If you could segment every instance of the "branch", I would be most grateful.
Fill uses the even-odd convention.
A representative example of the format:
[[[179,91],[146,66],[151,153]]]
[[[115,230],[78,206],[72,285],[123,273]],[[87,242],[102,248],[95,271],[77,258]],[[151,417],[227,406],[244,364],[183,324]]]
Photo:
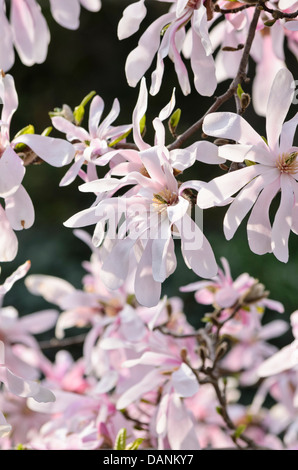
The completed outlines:
[[[246,42],[244,47],[242,56],[236,77],[234,78],[227,91],[223,94],[217,98],[213,104],[201,118],[182,134],[171,144],[168,147],[169,150],[180,148],[183,143],[201,128],[204,120],[207,115],[218,110],[218,109],[236,93],[238,85],[246,78],[246,71],[248,63],[250,51],[255,34],[256,29],[258,21],[260,16],[261,10],[258,8],[256,8],[254,14],[249,30]]]

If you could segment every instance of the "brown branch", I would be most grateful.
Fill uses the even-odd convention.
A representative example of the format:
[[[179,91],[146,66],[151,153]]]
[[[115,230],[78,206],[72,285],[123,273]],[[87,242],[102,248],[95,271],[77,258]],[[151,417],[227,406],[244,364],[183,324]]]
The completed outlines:
[[[87,334],[81,334],[76,336],[60,339],[52,338],[52,339],[39,342],[39,345],[42,350],[58,348],[70,347],[71,346],[81,344],[85,341],[86,335]]]
[[[216,111],[237,92],[238,85],[246,78],[246,71],[248,63],[250,51],[255,34],[256,29],[259,18],[261,13],[260,9],[256,8],[254,14],[249,30],[246,42],[244,47],[242,56],[236,77],[234,78],[226,92],[220,96],[216,98],[215,102],[212,105],[203,116],[182,134],[171,144],[168,147],[169,150],[180,148],[182,144],[201,128],[204,120],[207,115],[211,113]]]
[[[266,5],[265,1],[260,1],[259,4],[258,8],[261,10],[263,10],[269,13],[273,16],[274,19],[279,19],[283,18],[292,19],[296,18],[298,15],[298,10],[294,12],[290,13],[283,12],[279,10],[270,8]]]

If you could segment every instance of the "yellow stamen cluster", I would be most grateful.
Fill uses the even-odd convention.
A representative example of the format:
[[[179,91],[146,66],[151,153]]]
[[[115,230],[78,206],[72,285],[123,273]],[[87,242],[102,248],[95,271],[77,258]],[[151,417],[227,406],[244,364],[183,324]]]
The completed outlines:
[[[159,212],[163,210],[168,206],[175,205],[178,201],[178,197],[177,193],[171,191],[167,188],[163,190],[156,194],[154,194],[152,201],[154,209],[158,211]]]
[[[285,153],[279,155],[276,161],[276,166],[279,170],[281,173],[294,174],[298,172],[298,164],[297,160],[298,152],[293,152],[289,154]]]

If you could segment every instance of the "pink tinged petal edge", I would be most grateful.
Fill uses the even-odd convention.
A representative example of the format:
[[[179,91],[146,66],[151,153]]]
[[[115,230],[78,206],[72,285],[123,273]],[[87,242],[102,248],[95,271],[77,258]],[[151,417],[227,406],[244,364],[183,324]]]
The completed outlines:
[[[55,401],[55,397],[53,393],[40,385],[36,382],[22,379],[21,377],[17,376],[8,369],[6,371],[6,379],[5,384],[8,388],[9,391],[15,395],[26,398],[30,397],[34,398],[37,402],[51,402]]]
[[[24,187],[21,185],[17,191],[13,195],[5,199],[5,208],[7,217],[10,223],[13,230],[21,230],[30,228],[34,224],[35,216],[34,207],[30,197]]]
[[[272,169],[266,173],[258,176],[245,186],[231,204],[226,213],[224,220],[224,231],[226,239],[229,240],[233,237],[236,231],[244,218],[250,210],[256,201],[260,192],[261,192],[265,185],[267,185],[274,181],[279,177],[279,173],[277,169]]]
[[[0,285],[0,295],[4,295],[6,293],[11,289],[15,282],[24,277],[27,273],[31,266],[31,262],[28,260],[23,264],[16,269],[5,281],[3,285]],[[0,363],[1,365],[1,361],[0,359]]]
[[[143,19],[146,17],[147,10],[144,4],[144,0],[140,0],[124,8],[123,15],[121,19],[118,24],[117,33],[119,40],[122,40],[132,35],[137,32]]]
[[[194,30],[193,32],[192,43],[192,50],[190,59],[191,61],[191,67],[193,71],[194,75],[194,84],[197,92],[203,96],[212,96],[214,92],[217,87],[217,82],[215,72],[215,65],[214,60],[212,55],[207,55],[202,43],[202,39],[196,35]]]
[[[68,282],[63,279],[58,278],[53,276],[43,275],[30,275],[26,277],[25,282],[26,287],[31,294],[41,296],[46,300],[51,303],[58,305],[62,302],[63,298],[75,292],[75,288]]]
[[[79,126],[77,126],[65,118],[61,116],[56,116],[52,118],[52,123],[55,128],[61,132],[66,134],[67,139],[70,141],[78,139],[79,141],[84,142],[90,140],[90,136],[88,132],[83,128]]]
[[[97,132],[99,124],[104,108],[104,102],[102,98],[100,96],[96,95],[92,100],[90,106],[89,115],[88,126],[91,138],[96,138],[97,136]]]
[[[275,256],[281,261],[286,263],[289,257],[288,246],[288,241],[292,224],[292,212],[294,204],[294,195],[291,183],[291,176],[282,173],[280,178],[281,186],[281,197],[280,204],[275,217],[272,227],[272,250]]]
[[[11,75],[6,74],[5,76],[0,78],[0,97],[2,100],[3,105],[1,118],[3,122],[9,126],[12,117],[14,113],[18,107],[18,97],[16,92],[14,80]]]
[[[0,261],[5,262],[12,261],[16,257],[18,249],[18,241],[16,236],[10,225],[4,210],[0,204]]]
[[[133,126],[133,135],[134,141],[139,149],[143,150],[149,147],[143,140],[141,134],[140,126],[140,122],[146,113],[148,100],[148,95],[145,78],[142,78],[137,102],[133,112],[133,118],[132,116]]]
[[[296,340],[290,344],[286,346],[280,350],[271,357],[264,361],[258,369],[257,373],[259,377],[267,377],[271,375],[274,375],[297,366],[298,362],[298,341]]]
[[[298,112],[297,112],[292,119],[291,119],[283,124],[280,139],[280,150],[279,148],[280,153],[286,152],[287,151],[292,147],[296,130],[298,123]]]
[[[148,307],[153,307],[157,305],[160,299],[161,293],[161,283],[155,280],[153,276],[152,261],[152,244],[153,240],[149,239],[144,250],[141,258],[138,264],[135,276],[135,281],[134,283],[136,299],[142,305]]]
[[[265,187],[259,196],[253,208],[247,223],[247,233],[249,246],[252,252],[260,255],[272,252],[271,243],[271,224],[269,216],[269,209],[272,201],[280,188],[280,183],[278,178],[268,186]]]
[[[58,310],[50,309],[23,316],[19,320],[19,324],[24,330],[29,332],[32,334],[38,334],[48,330],[54,327],[57,321],[59,314]]]
[[[181,237],[181,249],[183,257],[187,266],[191,269],[198,275],[204,278],[211,278],[217,274],[218,268],[211,246],[196,223],[196,222],[192,220],[190,216],[186,213],[183,218],[177,221],[176,224]]]
[[[223,202],[238,191],[255,177],[269,170],[268,168],[262,165],[252,165],[221,176],[214,179],[199,190],[197,198],[197,203],[199,207],[203,209],[214,206]]]
[[[244,118],[234,113],[228,112],[219,112],[215,113],[211,113],[205,117],[203,124],[203,132],[210,136],[231,139],[241,144],[250,145],[265,144],[261,137]]]
[[[49,164],[55,167],[61,167],[70,163],[73,159],[75,155],[75,149],[70,143],[66,141],[61,139],[32,134],[24,134],[14,140],[13,144],[20,143],[24,143],[35,152],[38,156]]]
[[[125,66],[125,70],[128,84],[134,88],[150,66],[159,47],[160,41],[160,32],[165,25],[172,21],[175,17],[175,13],[169,13],[162,16],[153,22],[141,37],[137,47],[128,55]]]
[[[278,143],[282,128],[282,125],[285,119],[293,99],[294,91],[294,85],[293,87],[294,80],[292,75],[289,70],[284,68],[279,71],[276,76],[272,85],[267,105],[266,120],[266,128],[268,144],[273,149],[278,148]]]
[[[26,66],[31,66],[35,63],[41,63],[45,60],[50,39],[50,33],[46,22],[41,12],[41,7],[32,0],[28,0],[25,2],[12,2],[11,19],[11,24],[13,32],[15,45],[21,60]]]
[[[176,258],[174,254],[174,260],[172,256],[171,256],[174,252],[173,241],[171,235],[171,230],[170,225],[168,220],[165,220],[160,230],[164,232],[160,238],[153,239],[152,246],[152,271],[154,280],[158,282],[164,282],[167,277],[171,274],[176,267]]]
[[[291,179],[291,184],[293,189],[294,195],[294,204],[292,212],[292,224],[291,229],[297,236],[298,234],[298,182],[293,179]]]
[[[102,5],[101,2],[101,0],[80,0],[81,5],[86,9],[93,12],[96,12],[100,10]]]
[[[78,29],[79,25],[80,9],[80,5],[79,0],[72,0],[70,4],[70,2],[61,2],[61,0],[50,0],[51,12],[53,17],[58,24],[65,28],[74,30]]]
[[[0,68],[6,73],[13,65],[15,60],[15,56],[14,52],[12,31],[11,30],[10,25],[6,17],[5,12],[3,6],[3,0],[2,0],[0,4],[0,27],[2,35],[0,46]]]
[[[187,409],[183,401],[177,395],[173,394],[168,406],[168,424],[167,429],[168,435],[167,435],[171,448],[177,450],[199,450],[200,448],[197,436],[195,430],[194,419],[193,421],[192,416]]]
[[[12,194],[17,190],[21,183],[25,174],[25,169],[21,159],[14,151],[11,147],[8,147],[1,156],[0,161],[0,197],[6,198]]]

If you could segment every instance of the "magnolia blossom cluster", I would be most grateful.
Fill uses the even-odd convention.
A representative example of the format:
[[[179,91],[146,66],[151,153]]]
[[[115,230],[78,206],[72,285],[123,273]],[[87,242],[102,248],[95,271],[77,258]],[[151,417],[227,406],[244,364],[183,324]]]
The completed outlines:
[[[0,68],[6,72],[12,68],[15,60],[15,49],[24,65],[29,66],[42,63],[46,60],[50,38],[50,32],[41,8],[38,1],[34,0],[13,0],[9,2],[2,0],[0,2],[0,28],[2,32],[2,37],[0,43]],[[67,29],[78,29],[81,5],[90,11],[97,12],[101,7],[101,0],[69,0],[65,2],[54,0],[50,0],[50,9],[53,17],[58,24]]]
[[[127,58],[125,69],[128,84],[134,87],[151,66],[156,55],[156,69],[152,72],[150,93],[155,96],[160,90],[165,67],[164,61],[168,56],[173,63],[182,92],[187,96],[191,91],[188,69],[183,59],[190,60],[195,90],[201,95],[212,96],[217,88],[217,83],[236,76],[254,10],[250,8],[242,9],[244,2],[231,2],[222,1],[216,2],[216,9],[211,1],[193,0],[166,0],[171,4],[169,12],[156,19],[140,37],[137,47],[131,51]],[[297,57],[298,39],[298,23],[296,19],[278,17],[273,21],[270,13],[265,10],[261,14],[250,52],[252,58],[256,64],[256,71],[253,83],[253,103],[255,111],[261,115],[265,115],[269,89],[278,70],[286,66],[284,47],[285,40],[290,51]],[[118,38],[122,40],[136,33],[147,14],[146,0],[140,0],[129,5],[124,11],[118,26]],[[297,10],[297,0],[281,1],[277,4],[281,11],[290,12]],[[275,2],[266,2],[271,7],[277,7]],[[225,15],[221,15],[221,10],[225,11]]]
[[[0,262],[13,262],[18,252],[17,231],[30,228],[34,222],[34,205],[23,183],[28,166],[37,162],[67,168],[59,185],[66,186],[79,180],[79,191],[95,196],[91,207],[70,215],[64,224],[92,250],[90,260],[82,263],[86,271],[80,290],[64,279],[46,275],[27,275],[31,262],[24,263],[0,285],[0,449],[87,450],[117,448],[119,433],[125,429],[131,448],[193,450],[216,448],[266,448],[278,450],[298,448],[297,310],[290,317],[294,341],[280,350],[273,343],[288,330],[288,322],[279,318],[262,321],[267,309],[276,315],[284,312],[283,304],[270,298],[263,284],[245,272],[233,280],[227,259],[221,258],[221,268],[203,229],[203,214],[216,205],[224,209],[223,234],[230,241],[247,215],[248,247],[257,255],[271,254],[285,264],[289,259],[288,243],[291,232],[298,235],[298,148],[294,142],[298,119],[298,112],[289,118],[295,98],[295,78],[287,68],[284,45],[297,56],[297,2],[292,0],[252,3],[193,0],[164,0],[170,7],[141,34],[137,45],[127,57],[125,71],[128,85],[139,89],[130,123],[118,123],[120,104],[116,97],[106,117],[103,97],[92,91],[74,111],[67,105],[50,113],[52,127],[38,134],[28,125],[11,137],[11,120],[19,105],[13,77],[5,72],[14,64],[14,47],[25,66],[45,61],[50,35],[40,7],[36,0],[12,0],[9,5],[0,0],[0,23],[3,33],[0,43],[0,101],[2,106],[0,124]],[[146,136],[149,97],[160,92],[168,59],[173,62],[179,86],[185,96],[192,91],[189,71],[193,72],[195,93],[212,98],[220,82],[235,78],[236,113],[217,110],[223,94],[194,127],[204,134],[192,133],[193,142],[185,145],[186,135],[177,136],[180,112],[176,107],[176,88],[172,86],[170,98],[151,122],[154,133],[152,143]],[[177,271],[177,249],[197,281],[185,286],[180,279],[180,293],[193,292],[197,303],[208,308],[198,329],[189,323],[181,294],[171,298],[163,293],[164,282]],[[4,295],[23,277],[29,293],[43,297],[50,308],[27,316],[19,315],[14,306],[4,306]],[[94,12],[101,8],[100,0],[75,0],[64,2],[49,0],[53,18],[65,28],[76,29],[79,25],[80,6]],[[118,38],[122,40],[138,32],[147,14],[147,1],[139,0],[126,6],[118,22]],[[252,87],[252,102],[255,113],[266,117],[266,136],[260,135],[243,115],[251,100],[245,91],[249,54],[257,65]],[[255,396],[251,405],[241,405],[241,395],[247,386],[254,388]],[[35,335],[53,329],[54,341],[39,342]],[[205,166],[215,170],[209,181],[202,180],[200,170]],[[80,355],[76,361],[67,348],[78,341]],[[156,59],[149,90],[145,76]],[[266,407],[267,393],[275,402],[274,406]],[[87,125],[82,122],[89,102]],[[48,136],[53,129],[63,138]],[[54,360],[48,352],[57,347]],[[79,330],[72,339],[68,330]]]
[[[295,367],[295,361],[273,360],[281,353],[267,340],[282,335],[288,328],[287,322],[280,319],[261,324],[265,309],[283,313],[283,307],[279,302],[268,299],[268,292],[246,272],[233,281],[227,260],[222,258],[224,272],[219,267],[219,275],[181,288],[181,290],[195,290],[198,303],[211,304],[218,314],[217,321],[222,323],[221,337],[230,343],[226,355],[213,350],[210,336],[209,343],[205,328],[194,330],[187,320],[181,297],[162,298],[156,307],[147,308],[138,303],[133,292],[133,283],[128,282],[116,291],[107,290],[100,277],[105,249],[93,247],[91,236],[86,231],[78,230],[74,234],[87,243],[92,251],[90,260],[83,263],[86,273],[82,280],[82,289],[77,289],[64,279],[46,275],[27,275],[25,283],[31,294],[40,295],[49,303],[59,308],[61,314],[52,309],[19,318],[7,307],[1,309],[1,336],[5,351],[6,374],[10,374],[7,381],[1,373],[1,380],[6,384],[0,395],[3,417],[1,449],[21,448],[37,450],[88,450],[113,448],[120,429],[125,428],[130,441],[137,441],[144,449],[188,449],[221,448],[233,446],[232,431],[225,431],[225,422],[218,410],[218,398],[211,384],[203,380],[206,366],[224,368],[227,379],[226,383],[220,379],[219,388],[226,398],[228,411],[236,426],[245,424],[247,437],[257,440],[259,445],[278,450],[288,448],[288,441],[276,436],[277,417],[275,411],[264,407],[261,398],[272,382],[263,381],[252,407],[238,404],[242,387],[258,383],[264,374],[281,373],[280,364],[285,368]],[[70,328],[87,331],[82,341],[82,356],[75,361],[66,349],[60,349],[52,362],[46,357],[33,336],[56,323],[56,337],[62,341]],[[28,263],[7,279],[2,288],[4,293],[29,270]],[[21,368],[25,375],[23,388],[9,377]],[[44,377],[38,384],[27,380],[36,377],[37,371]],[[276,393],[277,407],[284,407],[283,397]],[[294,425],[290,418],[282,425],[290,431]],[[210,328],[217,328],[209,316]],[[272,383],[280,383],[279,376]],[[297,437],[290,445],[297,445]]]

